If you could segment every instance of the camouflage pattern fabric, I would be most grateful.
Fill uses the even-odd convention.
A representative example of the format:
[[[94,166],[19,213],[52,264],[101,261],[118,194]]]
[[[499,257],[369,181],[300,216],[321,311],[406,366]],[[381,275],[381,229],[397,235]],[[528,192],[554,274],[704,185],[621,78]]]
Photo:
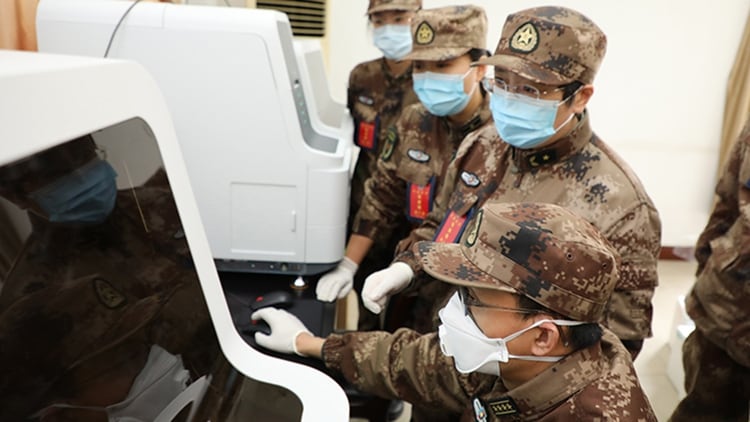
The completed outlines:
[[[602,341],[588,348],[579,350],[567,356],[529,381],[511,390],[506,389],[499,377],[477,373],[464,375],[456,372],[452,359],[442,354],[437,334],[420,335],[413,331],[405,328],[390,334],[382,332],[335,334],[328,337],[323,348],[323,357],[328,368],[342,373],[347,380],[361,390],[386,398],[399,398],[443,416],[437,420],[477,421],[473,401],[477,398],[486,410],[486,421],[558,421],[562,420],[657,421],[653,411],[638,381],[628,352],[611,332],[605,330]]]
[[[685,382],[686,396],[679,403],[669,420],[673,422],[687,421],[716,422],[748,422],[748,407],[750,403],[750,368],[739,364],[722,349],[718,347],[699,330],[694,330],[683,343],[682,354],[685,371]]]
[[[543,203],[488,203],[480,209],[469,224],[468,235],[459,243],[419,242],[414,247],[421,259],[423,269],[430,275],[442,281],[456,285],[492,289],[526,296],[543,306],[575,321],[598,322],[618,279],[618,256],[609,243],[593,226],[571,211],[553,204]]]
[[[187,244],[164,172],[159,170],[144,186],[118,193],[115,209],[105,222],[96,226],[73,227],[50,224],[32,214],[33,230],[10,273],[0,296],[0,341],[3,345],[0,372],[4,374],[0,382],[0,407],[8,420],[18,420],[51,403],[75,399],[75,394],[96,380],[106,381],[110,370],[127,364],[135,367],[137,373],[144,362],[150,344],[158,344],[173,354],[180,354],[194,379],[208,372],[223,360],[197,277],[192,265]],[[138,196],[139,204],[135,204],[134,193]],[[51,341],[56,347],[45,347]]]
[[[351,184],[349,222],[350,227],[357,212],[361,205],[365,190],[364,186],[366,181],[375,171],[378,158],[382,153],[388,128],[394,125],[406,107],[419,102],[413,90],[412,73],[411,69],[399,76],[393,76],[390,72],[384,58],[374,60],[358,64],[350,73],[347,100],[347,104],[356,126],[375,130],[374,137],[374,148],[370,150],[364,148],[360,149]],[[388,236],[376,239],[376,243],[388,243]],[[392,248],[389,252],[389,261],[392,256]],[[359,141],[355,138],[355,144]]]
[[[412,185],[425,186],[431,183],[435,193],[442,185],[444,172],[462,140],[470,133],[491,119],[486,95],[481,105],[467,123],[459,125],[453,123],[449,118],[435,116],[429,113],[421,103],[410,106],[405,110],[395,126],[390,129],[386,139],[388,147],[381,155],[377,163],[376,171],[365,185],[365,196],[361,207],[354,220],[353,232],[374,239],[382,233],[391,231],[401,216],[409,216],[410,212],[406,203],[408,187]]]
[[[413,45],[412,50],[404,59],[411,60],[443,61],[455,58],[467,53],[472,49],[486,50],[487,26],[487,19],[484,9],[470,5],[463,6],[452,6],[420,10],[412,20]]]
[[[398,233],[402,239],[409,233],[409,229],[420,221],[413,210],[418,207],[424,209],[426,216],[435,194],[441,187],[445,170],[462,139],[469,133],[491,119],[487,97],[474,115],[465,125],[454,125],[448,118],[431,115],[421,104],[415,104],[406,109],[391,134],[392,148],[378,160],[377,172],[366,182],[366,191],[363,203],[354,220],[352,232],[375,239],[385,233]],[[432,325],[430,310],[445,294],[445,286],[425,286],[423,290],[408,295],[413,297],[403,304],[409,315],[404,316],[392,314],[387,325],[391,329],[405,324],[422,332],[431,331]],[[418,206],[410,192],[426,188],[431,190],[429,194],[423,192],[424,205]],[[393,259],[396,242],[392,242],[388,260],[375,270],[387,267]],[[359,271],[365,278],[369,273]],[[398,300],[393,305],[398,306]]]
[[[479,63],[497,66],[511,71],[523,77],[539,83],[559,86],[575,81],[591,84],[606,52],[606,37],[599,27],[585,16],[571,9],[551,6],[526,9],[509,15],[504,25],[500,40],[493,56],[479,60]]]
[[[369,0],[367,14],[370,14],[384,11],[399,10],[403,10],[407,11],[412,10],[419,10],[422,6],[422,0]]]
[[[382,152],[385,142],[386,129],[395,124],[403,109],[419,102],[413,90],[411,68],[401,75],[393,77],[384,58],[380,58],[359,64],[350,72],[348,91],[348,107],[358,130],[355,136],[355,145],[359,142],[358,137],[372,136],[373,149],[360,148],[350,187],[350,204],[348,218],[348,233],[350,233],[356,215],[362,204],[367,179],[375,172],[378,158]],[[410,226],[404,219],[389,231],[383,231],[377,238],[373,238],[374,244],[359,266],[354,278],[354,288],[357,293],[361,292],[366,276],[388,266],[394,256],[394,249],[397,242],[408,234]],[[358,328],[362,330],[371,330],[379,327],[379,318],[360,303]],[[372,134],[363,133],[372,129]]]
[[[696,324],[696,332],[685,342],[683,356],[688,396],[682,401],[673,416],[674,420],[685,420],[686,411],[699,406],[698,414],[714,414],[714,419],[707,416],[706,420],[747,420],[750,397],[748,382],[750,370],[750,312],[747,305],[750,301],[750,283],[749,279],[750,255],[748,203],[750,205],[750,121],[748,121],[728,156],[715,190],[717,201],[706,225],[697,242],[695,255],[698,262],[696,282],[686,300],[687,312]],[[728,415],[724,419],[717,415]]]
[[[728,157],[721,177],[715,189],[718,200],[697,243],[695,255],[698,261],[697,281],[686,299],[687,312],[701,332],[742,366],[750,369],[750,312],[747,305],[750,301],[750,242],[747,237],[750,229],[750,127],[748,122]]]
[[[657,263],[660,246],[661,225],[658,213],[639,180],[626,163],[592,132],[587,113],[580,117],[577,127],[567,136],[548,147],[526,150],[513,148],[500,139],[493,125],[489,124],[469,136],[460,146],[456,157],[447,170],[443,188],[435,200],[433,210],[404,243],[412,244],[420,240],[432,240],[445,215],[450,211],[464,215],[488,202],[546,202],[560,205],[583,217],[598,229],[616,249],[621,258],[620,278],[604,311],[601,323],[624,340],[641,340],[651,335],[652,306],[651,302],[657,282]],[[421,269],[419,261],[411,251],[407,250],[398,255],[397,260],[409,263],[416,272]]]

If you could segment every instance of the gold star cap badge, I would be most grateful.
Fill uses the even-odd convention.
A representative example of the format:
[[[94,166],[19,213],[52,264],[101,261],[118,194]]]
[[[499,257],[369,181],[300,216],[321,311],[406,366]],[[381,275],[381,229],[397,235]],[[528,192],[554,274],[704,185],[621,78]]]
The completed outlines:
[[[519,27],[513,34],[510,41],[510,49],[515,52],[522,53],[529,53],[534,51],[537,47],[539,43],[539,34],[537,29],[531,22],[527,22]]]
[[[427,21],[424,21],[419,24],[415,33],[415,39],[417,44],[422,45],[430,44],[434,39],[435,36],[434,31]]]

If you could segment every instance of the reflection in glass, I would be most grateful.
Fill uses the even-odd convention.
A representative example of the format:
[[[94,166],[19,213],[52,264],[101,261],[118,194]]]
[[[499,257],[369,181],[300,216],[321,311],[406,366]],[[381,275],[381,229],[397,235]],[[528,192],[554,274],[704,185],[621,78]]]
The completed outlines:
[[[21,247],[9,243],[0,248],[16,255],[1,278],[0,308],[0,407],[4,420],[23,420],[31,416],[44,421],[89,421],[128,417],[135,421],[153,421],[176,397],[192,397],[199,405],[184,408],[176,420],[186,420],[191,412],[199,420],[225,421],[242,380],[223,357],[216,338],[156,141],[146,123],[134,118],[0,167],[0,205],[12,224],[12,232],[22,240]]]

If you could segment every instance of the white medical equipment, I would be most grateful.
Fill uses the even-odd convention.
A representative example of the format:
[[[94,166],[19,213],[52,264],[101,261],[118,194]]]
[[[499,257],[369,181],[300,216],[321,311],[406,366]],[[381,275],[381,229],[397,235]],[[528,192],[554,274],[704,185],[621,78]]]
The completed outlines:
[[[0,50],[0,115],[4,116],[0,129],[0,166],[10,163],[84,135],[91,134],[98,144],[107,146],[107,156],[115,166],[118,153],[131,163],[131,172],[142,164],[144,173],[162,164],[166,171],[182,225],[190,247],[190,253],[224,354],[236,369],[248,377],[284,387],[295,393],[302,403],[302,421],[348,421],[348,404],[345,394],[336,382],[322,373],[307,366],[267,356],[251,348],[235,329],[215,267],[168,109],[156,83],[143,67],[133,62]]]
[[[39,51],[104,57],[128,58],[142,64],[155,77],[170,110],[213,255],[220,270],[293,274],[318,274],[335,265],[342,258],[345,244],[353,126],[343,106],[330,100],[319,51],[307,44],[295,48],[289,22],[285,14],[268,10],[140,2],[131,9],[115,32],[115,27],[132,3],[117,1],[42,0],[39,6],[37,20]]]

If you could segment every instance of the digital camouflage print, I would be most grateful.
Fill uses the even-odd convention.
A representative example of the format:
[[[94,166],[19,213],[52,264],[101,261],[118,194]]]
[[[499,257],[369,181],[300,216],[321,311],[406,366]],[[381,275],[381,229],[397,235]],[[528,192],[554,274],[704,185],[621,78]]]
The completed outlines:
[[[350,202],[350,224],[361,205],[364,194],[364,184],[375,171],[378,159],[384,149],[388,129],[394,125],[406,107],[419,102],[413,90],[412,72],[411,68],[401,75],[395,77],[389,70],[384,58],[380,58],[358,64],[350,73],[347,98],[347,103],[355,125],[355,136],[354,141],[360,148],[351,183]]]
[[[503,142],[492,125],[487,125],[470,136],[463,142],[447,171],[443,188],[435,200],[433,210],[419,227],[404,242],[414,243],[420,240],[432,240],[446,215],[452,213],[464,217],[488,202],[547,202],[562,206],[583,217],[598,229],[616,249],[621,259],[620,276],[602,316],[602,323],[623,340],[641,340],[651,335],[652,299],[657,282],[657,264],[660,247],[661,225],[657,211],[638,178],[624,161],[592,132],[586,112],[571,133],[548,147],[528,150],[517,149]],[[420,263],[411,251],[407,250],[398,256],[397,260],[409,263],[415,271],[420,271]]]
[[[413,44],[411,53],[404,58],[408,60],[442,61],[456,58],[474,49],[486,50],[487,26],[487,19],[484,9],[470,5],[463,6],[452,6],[420,10],[415,16],[412,21]]]
[[[591,84],[606,52],[606,37],[599,27],[585,16],[576,11],[562,7],[549,6],[524,10],[508,15],[500,39],[494,54],[490,57],[482,59],[478,63],[497,66],[539,83],[558,86],[577,81],[587,84]]]
[[[686,340],[683,347],[683,361],[687,396],[681,401],[672,417],[672,421],[686,421],[696,417],[706,420],[748,420],[748,409],[750,405],[750,312],[747,307],[750,302],[750,216],[749,212],[750,198],[750,121],[748,121],[728,156],[715,190],[717,201],[705,227],[697,242],[695,254],[698,264],[696,281],[686,300],[687,311],[697,328]]]
[[[388,398],[399,398],[410,402],[420,410],[430,410],[434,420],[447,421],[550,421],[567,420],[656,421],[652,408],[639,383],[628,352],[613,333],[605,329],[601,341],[589,347],[572,352],[528,381],[511,389],[506,388],[501,377],[481,373],[461,374],[455,368],[453,360],[442,354],[437,333],[422,335],[405,328],[390,334],[384,332],[335,334],[328,337],[323,345],[323,357],[327,367],[340,372],[360,390]],[[617,279],[617,253],[603,236],[583,218],[556,205],[540,203],[515,204],[491,203],[480,209],[470,224],[469,233],[460,245],[420,241],[414,248],[429,273],[449,283],[503,290],[523,294],[569,318],[597,322]]]
[[[413,105],[406,109],[396,125],[391,128],[387,136],[387,146],[378,161],[376,171],[365,185],[365,196],[361,207],[354,220],[353,232],[373,239],[384,233],[392,231],[398,221],[405,218],[414,224],[420,223],[427,215],[432,208],[432,201],[442,185],[444,172],[464,137],[491,119],[487,97],[466,124],[455,124],[448,118],[431,115],[421,104]]]
[[[598,322],[618,279],[618,256],[609,243],[592,225],[571,211],[553,204],[541,203],[486,203],[475,215],[469,223],[467,234],[460,243],[420,242],[415,245],[424,270],[433,277],[451,284],[499,290],[525,296],[554,311],[575,321]]]
[[[370,14],[384,11],[399,10],[409,11],[411,10],[416,11],[422,7],[422,0],[369,0],[367,14]]]

